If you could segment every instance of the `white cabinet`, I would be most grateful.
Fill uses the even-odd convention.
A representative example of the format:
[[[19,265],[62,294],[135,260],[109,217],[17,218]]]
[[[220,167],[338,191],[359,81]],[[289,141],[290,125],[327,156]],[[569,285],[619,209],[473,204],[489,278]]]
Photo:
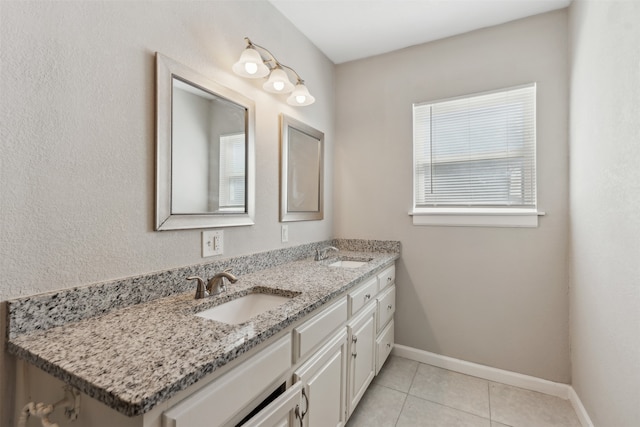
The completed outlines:
[[[283,378],[291,368],[291,340],[289,334],[257,354],[171,408],[163,414],[163,427],[209,427],[221,425],[229,422],[251,402],[273,386],[277,388],[278,384],[273,383]]]
[[[378,291],[378,280],[376,276],[364,282],[364,284],[359,286],[354,290],[348,293],[349,313],[350,317],[354,315],[363,307],[374,299]]]
[[[375,356],[376,334],[376,304],[372,303],[368,305],[347,323],[349,335],[349,367],[348,390],[347,394],[348,398],[348,412],[350,416],[352,413],[368,386],[375,376]]]
[[[392,318],[395,312],[395,285],[393,285],[378,295],[377,300],[378,307],[377,328],[378,334],[386,325]]]
[[[303,427],[339,427],[344,426],[346,419],[346,383],[347,333],[344,327],[335,334],[333,338],[300,367],[294,373],[294,382],[303,386],[306,400],[302,406],[303,422]]]
[[[347,300],[343,297],[308,321],[293,330],[293,346],[294,350],[293,357],[294,361],[302,359],[309,355],[311,350],[329,337],[331,333],[344,323],[347,319]]]
[[[294,384],[293,386],[263,409],[243,425],[243,427],[290,427],[290,420],[295,419],[293,426],[299,421],[295,418],[300,416],[301,394],[302,384]]]
[[[376,340],[376,375],[378,374],[382,366],[386,360],[390,353],[393,348],[394,342],[394,322],[392,319],[383,330],[384,331],[380,332]]]

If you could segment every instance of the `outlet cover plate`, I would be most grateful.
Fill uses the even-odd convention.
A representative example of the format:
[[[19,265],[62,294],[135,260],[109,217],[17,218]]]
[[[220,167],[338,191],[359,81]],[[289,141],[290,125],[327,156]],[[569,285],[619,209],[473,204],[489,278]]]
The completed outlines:
[[[207,257],[219,255],[223,254],[223,230],[208,230],[202,232],[202,258]]]

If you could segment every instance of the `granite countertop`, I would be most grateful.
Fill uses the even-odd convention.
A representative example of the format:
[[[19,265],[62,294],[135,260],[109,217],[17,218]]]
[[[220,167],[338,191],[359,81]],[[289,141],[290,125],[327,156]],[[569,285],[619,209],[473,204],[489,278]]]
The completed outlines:
[[[8,339],[9,351],[125,415],[132,416],[140,415],[260,344],[372,275],[381,271],[399,257],[399,253],[358,252],[341,251],[340,257],[372,259],[363,266],[354,269],[329,267],[329,261],[299,260],[240,276],[238,282],[227,285],[227,292],[218,296],[195,300],[195,282],[191,291],[115,310],[102,315],[40,331],[33,331]],[[256,291],[256,286],[262,292],[295,296],[289,301],[240,325],[229,325],[193,315],[198,312],[238,296]]]

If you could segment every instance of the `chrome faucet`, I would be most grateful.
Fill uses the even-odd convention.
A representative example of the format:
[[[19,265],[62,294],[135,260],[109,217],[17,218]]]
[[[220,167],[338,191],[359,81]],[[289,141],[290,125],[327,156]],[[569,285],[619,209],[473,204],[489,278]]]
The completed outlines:
[[[187,277],[187,280],[197,280],[197,287],[195,297],[195,299],[202,299],[209,296],[214,296],[226,291],[225,277],[232,283],[237,282],[238,278],[231,273],[231,268],[230,268],[214,275],[208,282],[205,287],[204,280],[198,276],[193,276]]]
[[[232,269],[228,268],[221,272],[214,275],[209,281],[207,285],[206,289],[211,296],[219,294],[226,291],[226,285],[224,281],[226,277],[231,283],[235,283],[238,279],[231,273]]]
[[[328,247],[320,248],[322,249],[316,248],[315,261],[318,261],[323,260],[327,258],[327,252],[331,250],[333,250],[339,253],[339,249],[333,246],[326,246]]]

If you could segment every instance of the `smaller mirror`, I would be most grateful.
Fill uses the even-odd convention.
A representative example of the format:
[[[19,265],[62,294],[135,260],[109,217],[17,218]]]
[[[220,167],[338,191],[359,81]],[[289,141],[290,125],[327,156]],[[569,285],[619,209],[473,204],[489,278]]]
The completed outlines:
[[[158,53],[156,57],[157,89],[156,225],[156,230],[167,230],[252,225],[254,216],[254,131],[255,115],[253,102],[244,96],[214,82],[183,65]]]
[[[282,222],[290,221],[319,220],[323,219],[323,164],[324,134],[317,130],[295,119],[281,115],[281,160],[280,181],[281,185],[280,194],[280,218]]]

